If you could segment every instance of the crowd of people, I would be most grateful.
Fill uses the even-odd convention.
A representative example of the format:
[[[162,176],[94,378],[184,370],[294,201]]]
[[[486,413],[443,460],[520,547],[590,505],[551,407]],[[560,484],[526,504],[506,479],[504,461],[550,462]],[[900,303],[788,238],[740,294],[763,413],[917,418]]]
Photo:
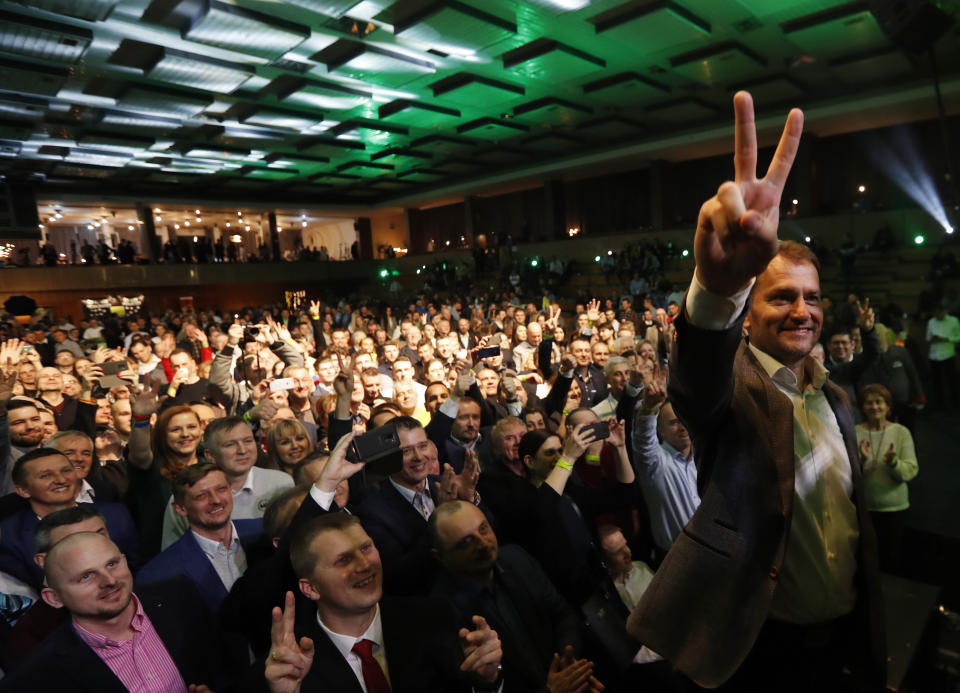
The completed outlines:
[[[230,691],[607,691],[767,690],[776,675],[779,690],[869,690],[883,683],[883,623],[878,618],[877,567],[897,571],[909,482],[919,471],[911,433],[924,398],[910,355],[864,301],[853,300],[823,334],[817,258],[802,245],[776,242],[776,207],[799,137],[801,115],[792,111],[768,176],[757,180],[748,138],[753,105],[743,93],[737,95],[737,178],[704,205],[697,233],[697,270],[686,293],[657,298],[645,288],[616,302],[591,299],[566,310],[549,300],[527,303],[431,295],[385,304],[311,301],[301,309],[273,305],[226,314],[215,308],[53,324],[4,325],[0,362],[0,690]],[[960,332],[947,314],[930,335],[945,370]],[[656,254],[640,247],[627,254],[644,264]]]

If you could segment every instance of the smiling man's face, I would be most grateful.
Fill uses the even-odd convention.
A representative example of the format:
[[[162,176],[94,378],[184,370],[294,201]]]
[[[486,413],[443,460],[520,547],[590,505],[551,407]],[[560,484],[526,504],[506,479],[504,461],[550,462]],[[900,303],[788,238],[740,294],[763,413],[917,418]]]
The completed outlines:
[[[812,349],[819,337],[823,318],[820,302],[820,285],[818,270],[808,262],[797,262],[778,255],[769,264],[763,273],[759,275],[753,292],[751,305],[745,325],[748,331],[751,344],[791,369],[798,365]]]

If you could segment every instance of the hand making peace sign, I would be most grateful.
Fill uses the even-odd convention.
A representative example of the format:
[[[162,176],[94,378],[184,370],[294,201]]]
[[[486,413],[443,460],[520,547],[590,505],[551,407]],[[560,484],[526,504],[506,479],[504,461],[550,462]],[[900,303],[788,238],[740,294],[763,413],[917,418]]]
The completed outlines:
[[[735,119],[735,181],[723,183],[714,197],[704,203],[700,212],[694,244],[697,279],[710,291],[721,295],[730,296],[747,287],[751,279],[762,272],[778,250],[777,230],[780,212],[780,199],[798,148],[803,125],[803,112],[793,108],[788,115],[778,146],[764,178],[757,179],[757,140],[752,96],[741,90],[734,97]]]

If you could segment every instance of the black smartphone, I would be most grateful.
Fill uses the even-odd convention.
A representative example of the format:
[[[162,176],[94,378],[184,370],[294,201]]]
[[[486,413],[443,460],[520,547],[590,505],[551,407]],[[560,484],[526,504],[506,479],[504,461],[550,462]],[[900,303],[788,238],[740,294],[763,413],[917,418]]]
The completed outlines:
[[[484,359],[499,356],[501,353],[501,348],[498,344],[497,346],[491,346],[480,348],[477,353],[478,359]]]
[[[109,361],[99,364],[104,376],[116,375],[120,372],[128,369],[127,361]]]
[[[606,439],[610,436],[609,423],[601,421],[585,425],[581,432],[593,431],[593,442]]]
[[[385,476],[395,473],[402,468],[402,453],[397,429],[393,424],[388,423],[364,434],[354,438],[347,452],[347,459],[353,462],[363,461],[366,465],[366,469],[373,473]]]

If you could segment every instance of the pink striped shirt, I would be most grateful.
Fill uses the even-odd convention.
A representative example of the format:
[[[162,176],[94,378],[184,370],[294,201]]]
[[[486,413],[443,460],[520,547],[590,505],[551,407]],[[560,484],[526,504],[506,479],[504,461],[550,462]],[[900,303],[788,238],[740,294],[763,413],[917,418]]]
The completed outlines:
[[[111,670],[118,678],[127,690],[133,693],[187,693],[187,688],[176,666],[136,596],[134,594],[135,612],[131,623],[134,633],[132,640],[118,642],[87,630],[74,621],[73,626],[79,636]]]

